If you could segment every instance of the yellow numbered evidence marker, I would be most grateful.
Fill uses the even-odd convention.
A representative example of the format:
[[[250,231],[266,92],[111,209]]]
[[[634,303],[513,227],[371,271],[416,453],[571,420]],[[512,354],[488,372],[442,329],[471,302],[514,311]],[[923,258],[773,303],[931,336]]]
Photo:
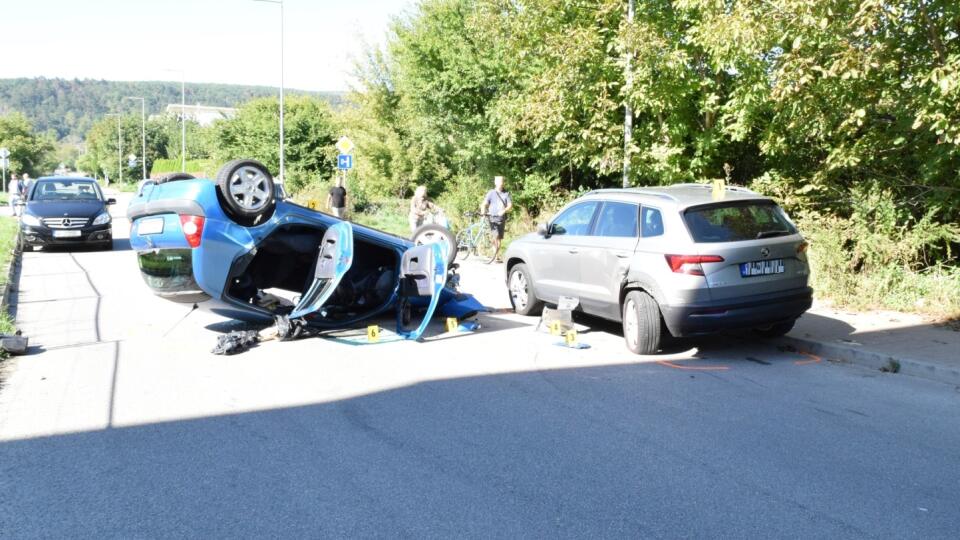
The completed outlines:
[[[458,319],[454,317],[446,318],[446,332],[454,332],[458,330],[459,324]]]
[[[379,325],[372,325],[367,327],[367,338],[368,342],[377,342],[379,339]]]
[[[553,335],[558,336],[562,334],[562,326],[561,321],[557,320],[549,322],[549,326],[550,334]]]
[[[307,202],[307,207],[313,210],[316,210],[319,206],[319,202],[315,199],[309,199]]]
[[[575,329],[571,329],[566,332],[565,337],[565,342],[568,347],[577,347],[577,332]]]
[[[724,199],[726,186],[725,185],[725,180],[721,179],[717,179],[713,181],[712,190],[712,196],[713,200],[720,200]]]

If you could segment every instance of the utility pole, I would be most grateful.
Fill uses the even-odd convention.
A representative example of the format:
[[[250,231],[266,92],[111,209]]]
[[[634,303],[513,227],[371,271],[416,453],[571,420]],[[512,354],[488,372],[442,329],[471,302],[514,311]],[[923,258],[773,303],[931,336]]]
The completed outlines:
[[[119,175],[118,182],[122,184],[123,173],[122,172],[123,167],[122,160],[122,148],[121,125],[121,117],[120,113],[108,113],[107,116],[117,116],[118,143],[118,167]]]
[[[253,0],[253,1],[279,4],[280,8],[280,66],[281,70],[280,79],[280,84],[279,139],[279,183],[284,184],[285,175],[284,124],[284,28],[284,19],[283,0]]]
[[[142,166],[142,180],[147,178],[146,169],[146,156],[145,133],[145,99],[142,97],[134,97],[128,96],[124,99],[141,100],[141,124],[142,146],[142,154],[141,158]]]
[[[632,75],[632,53],[627,52],[625,66],[625,93],[624,144],[624,154],[622,188],[628,188],[630,185],[630,152],[629,147],[632,139],[633,117],[633,113],[629,94],[632,89],[633,76]],[[634,19],[635,11],[634,0],[628,0],[627,24],[632,26]]]

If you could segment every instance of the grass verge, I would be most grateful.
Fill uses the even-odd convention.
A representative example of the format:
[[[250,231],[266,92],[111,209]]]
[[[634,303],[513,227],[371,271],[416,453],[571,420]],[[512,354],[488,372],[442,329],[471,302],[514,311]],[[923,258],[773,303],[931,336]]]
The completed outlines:
[[[18,222],[14,217],[2,216],[0,219],[0,287],[8,287],[7,280],[9,274],[5,271],[13,258],[17,232],[18,232]],[[6,306],[1,306],[4,308],[0,312],[0,333],[7,334],[11,334],[15,332],[14,322],[7,311]],[[5,357],[6,353],[0,350],[0,358]]]

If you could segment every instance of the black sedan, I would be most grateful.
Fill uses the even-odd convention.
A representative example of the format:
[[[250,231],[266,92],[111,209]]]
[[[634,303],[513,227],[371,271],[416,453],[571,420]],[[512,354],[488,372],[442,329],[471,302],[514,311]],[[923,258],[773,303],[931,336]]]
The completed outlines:
[[[106,199],[95,180],[88,178],[58,177],[43,177],[36,180],[30,187],[25,201],[20,223],[19,242],[25,251],[35,247],[58,246],[86,246],[112,249],[112,220],[107,207],[116,203],[115,199]]]

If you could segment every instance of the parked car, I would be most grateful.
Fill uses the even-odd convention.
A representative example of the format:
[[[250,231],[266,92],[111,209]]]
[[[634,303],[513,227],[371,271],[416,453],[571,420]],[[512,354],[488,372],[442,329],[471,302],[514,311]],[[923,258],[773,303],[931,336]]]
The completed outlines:
[[[131,225],[131,246],[137,253],[142,278],[157,295],[174,301],[195,304],[224,316],[247,321],[271,322],[280,315],[319,328],[344,327],[395,310],[399,334],[409,339],[419,338],[433,314],[464,319],[485,308],[471,296],[458,291],[459,276],[447,264],[447,247],[443,242],[416,246],[412,241],[301,206],[286,199],[265,167],[254,160],[234,160],[222,166],[215,180],[195,179],[182,173],[145,184],[127,209]]]
[[[35,247],[58,246],[89,246],[112,250],[112,219],[108,210],[109,205],[115,204],[116,200],[106,198],[95,180],[90,178],[64,177],[41,177],[34,181],[24,199],[19,204],[23,205],[18,236],[18,241],[23,250],[30,250]]]
[[[546,303],[556,303],[561,296],[578,297],[581,311],[622,323],[627,347],[635,353],[652,354],[658,350],[667,332],[676,337],[706,334],[729,329],[752,328],[764,336],[784,335],[812,304],[812,290],[808,285],[807,243],[783,210],[772,200],[744,188],[728,187],[716,198],[710,185],[687,184],[664,187],[595,190],[565,206],[546,226],[511,243],[505,255],[506,279],[512,304],[518,314],[534,314]]]

